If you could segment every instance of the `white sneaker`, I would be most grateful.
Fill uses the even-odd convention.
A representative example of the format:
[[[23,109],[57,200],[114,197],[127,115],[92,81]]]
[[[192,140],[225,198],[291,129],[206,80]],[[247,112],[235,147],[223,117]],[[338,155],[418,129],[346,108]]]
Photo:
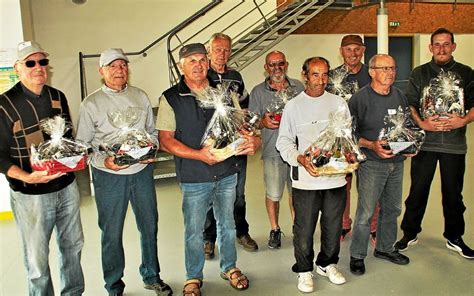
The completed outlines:
[[[310,272],[304,272],[298,274],[298,290],[304,293],[310,293],[314,291],[313,276],[314,275]]]
[[[331,264],[325,267],[319,266],[317,266],[317,272],[318,274],[329,278],[330,282],[334,284],[340,285],[345,283],[347,281],[346,280],[342,273],[337,269],[335,264]]]

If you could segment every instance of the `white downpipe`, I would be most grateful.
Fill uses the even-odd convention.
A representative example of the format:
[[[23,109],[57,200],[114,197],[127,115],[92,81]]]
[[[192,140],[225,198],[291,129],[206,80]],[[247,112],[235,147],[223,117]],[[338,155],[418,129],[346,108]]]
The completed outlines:
[[[377,53],[380,54],[387,54],[389,53],[388,38],[388,9],[384,7],[384,1],[382,0],[380,2],[380,8],[377,9]]]

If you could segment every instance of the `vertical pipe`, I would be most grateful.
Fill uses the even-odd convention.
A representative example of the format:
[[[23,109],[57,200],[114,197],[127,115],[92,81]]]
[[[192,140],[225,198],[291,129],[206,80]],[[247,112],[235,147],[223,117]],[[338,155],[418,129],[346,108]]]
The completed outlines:
[[[380,54],[387,54],[389,53],[388,46],[388,9],[384,7],[384,1],[382,0],[380,2],[380,8],[377,9],[377,53]]]

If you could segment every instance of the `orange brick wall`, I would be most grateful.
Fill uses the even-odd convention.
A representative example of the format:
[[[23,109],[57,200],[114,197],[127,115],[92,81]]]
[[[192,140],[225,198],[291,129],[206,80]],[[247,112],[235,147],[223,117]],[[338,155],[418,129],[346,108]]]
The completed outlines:
[[[385,6],[388,10],[389,21],[395,21],[400,22],[400,26],[395,28],[389,28],[389,34],[394,35],[398,35],[418,33],[430,33],[440,27],[445,27],[457,34],[474,34],[474,5],[470,4],[457,4],[455,8],[452,4],[439,4],[417,3],[413,4],[407,3],[386,3]],[[366,7],[349,10],[325,10],[293,33],[298,34],[341,34],[353,32],[365,34],[376,34],[377,28],[376,18],[378,5],[374,5]]]

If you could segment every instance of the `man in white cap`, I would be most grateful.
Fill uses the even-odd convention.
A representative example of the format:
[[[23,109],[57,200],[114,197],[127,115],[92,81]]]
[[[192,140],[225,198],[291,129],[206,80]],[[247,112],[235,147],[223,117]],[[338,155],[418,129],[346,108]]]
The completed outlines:
[[[29,295],[54,295],[48,260],[50,239],[53,229],[56,229],[60,264],[61,295],[81,295],[84,291],[84,280],[80,261],[83,244],[83,235],[79,209],[80,199],[78,187],[73,173],[57,173],[49,175],[47,171],[33,171],[30,162],[30,147],[50,139],[51,138],[40,130],[39,121],[61,115],[70,125],[71,121],[67,99],[61,91],[46,85],[48,65],[47,53],[34,40],[19,43],[17,50],[18,58],[14,65],[20,81],[14,86],[0,96],[0,172],[6,175],[11,189],[11,206],[22,238],[25,264],[27,272]],[[70,130],[63,136],[73,138]]]
[[[160,279],[160,269],[157,253],[157,230],[158,216],[156,194],[153,176],[153,165],[148,161],[144,161],[131,165],[119,165],[114,163],[114,158],[100,151],[98,147],[119,129],[107,120],[107,115],[128,107],[137,108],[143,112],[134,128],[143,129],[152,134],[155,130],[151,104],[144,90],[128,85],[128,59],[122,49],[112,48],[106,50],[101,53],[99,64],[99,71],[104,80],[104,85],[86,98],[81,104],[76,139],[83,141],[89,146],[93,148],[93,154],[91,158],[92,171],[99,221],[99,226],[102,232],[102,264],[105,287],[110,295],[123,295],[125,284],[122,279],[125,266],[125,259],[122,239],[124,223],[129,203],[132,207],[140,235],[142,257],[142,262],[139,269],[145,288],[155,291],[157,295],[172,295],[172,289]]]

